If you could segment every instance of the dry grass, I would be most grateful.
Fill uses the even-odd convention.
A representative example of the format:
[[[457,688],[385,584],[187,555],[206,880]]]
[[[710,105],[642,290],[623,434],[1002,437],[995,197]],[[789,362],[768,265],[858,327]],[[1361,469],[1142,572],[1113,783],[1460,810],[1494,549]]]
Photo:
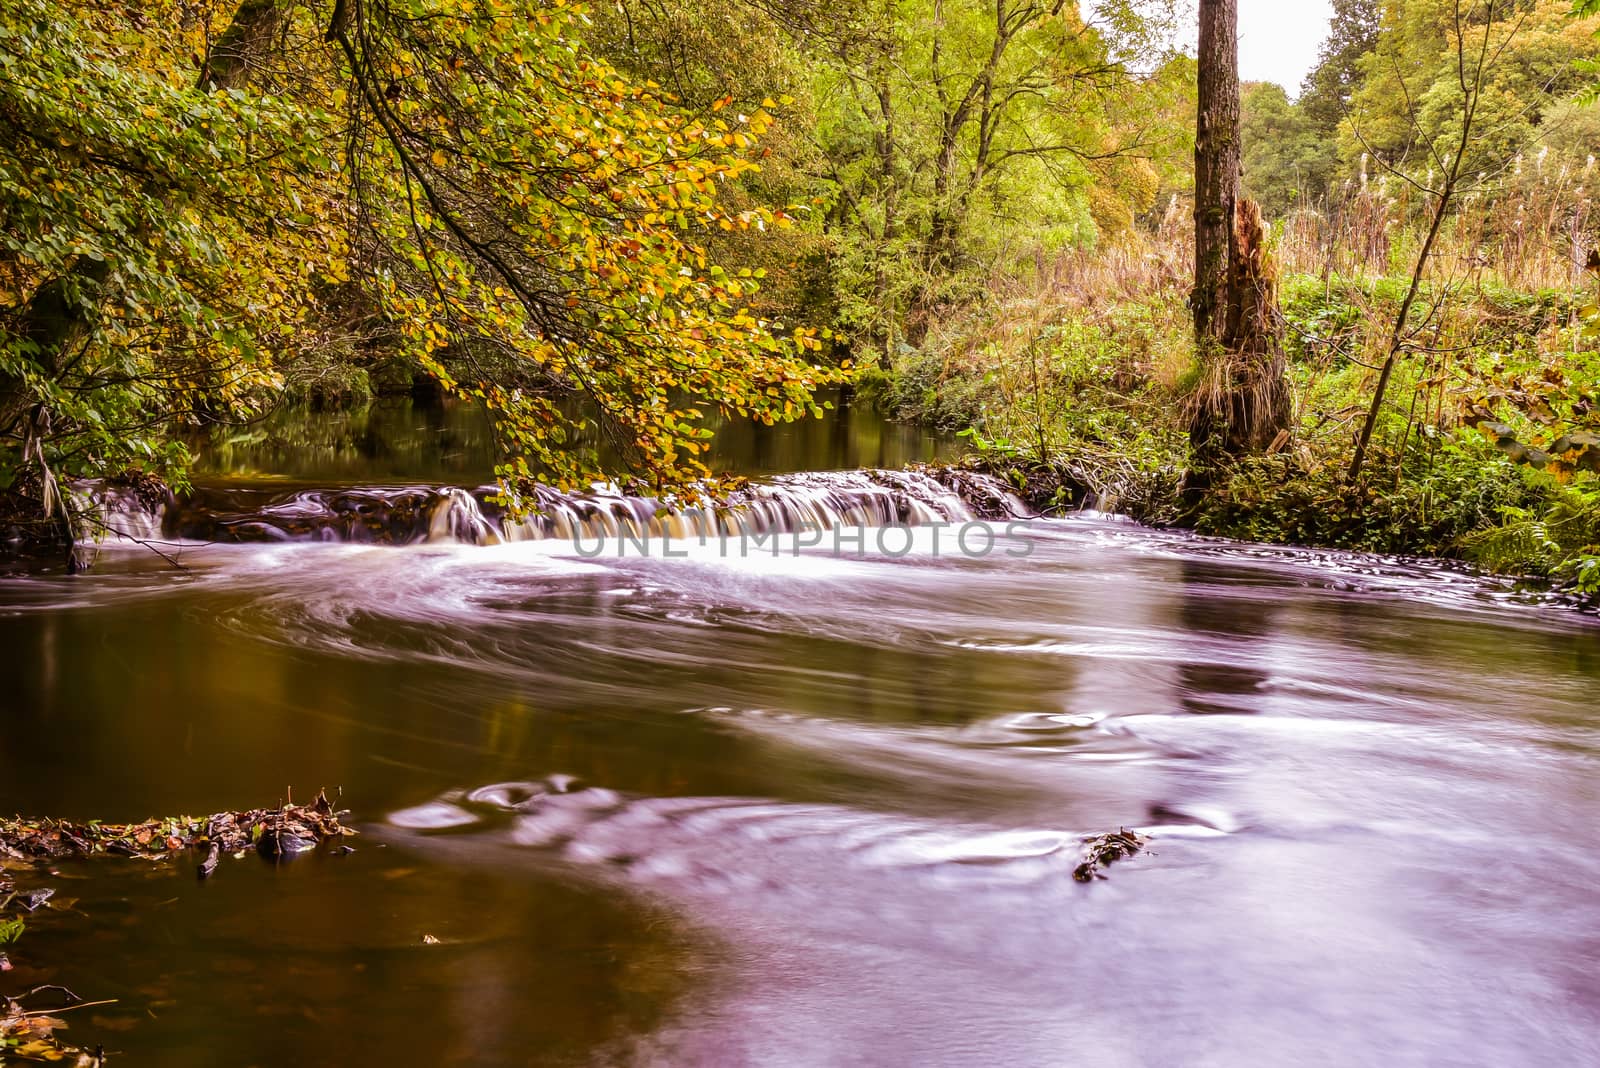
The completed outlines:
[[[1062,386],[1053,356],[1042,381],[1040,355],[1091,343],[1110,355],[1098,361],[1106,397],[1125,397],[1138,418],[1181,427],[1196,403],[1234,388],[1227,367],[1196,359],[1188,300],[1192,267],[1192,221],[1189,203],[1173,197],[1154,228],[1124,233],[1094,249],[1013,256],[987,280],[988,300],[945,311],[911,360],[918,387],[952,397],[967,389],[965,411],[1010,409],[1031,414],[1005,428],[1026,442],[1060,436],[1038,426],[1057,405],[1038,398]],[[1419,433],[1431,440],[1460,421],[1464,402],[1495,364],[1556,366],[1596,344],[1579,338],[1576,295],[1597,285],[1583,269],[1600,227],[1600,214],[1589,196],[1597,167],[1563,168],[1534,157],[1513,168],[1492,186],[1480,183],[1449,218],[1403,348],[1380,437],[1392,451]],[[1394,333],[1394,322],[1424,217],[1422,197],[1378,180],[1353,185],[1339,205],[1302,209],[1274,227],[1270,242],[1286,287],[1296,450],[1345,456]]]
[[[1481,176],[1462,196],[1432,256],[1430,275],[1471,285],[1491,283],[1522,291],[1581,287],[1584,282],[1584,263],[1595,246],[1600,217],[1594,198],[1600,168],[1592,155],[1582,167],[1554,161],[1546,149],[1530,157],[1520,157],[1499,177]],[[1418,233],[1429,208],[1428,197],[1410,184],[1387,174],[1373,179],[1364,174],[1328,201],[1300,204],[1282,224],[1279,254],[1287,272],[1330,277],[1370,277],[1405,272],[1415,254]]]
[[[1072,320],[1114,336],[1126,355],[1127,373],[1174,390],[1190,373],[1193,361],[1192,330],[1188,301],[1192,263],[1192,215],[1187,203],[1174,196],[1155,231],[1136,230],[1120,234],[1097,247],[1021,257],[993,270],[985,285],[991,300],[956,311],[932,323],[924,348],[942,355],[946,376],[983,367],[999,356],[1028,348],[1048,327]],[[1137,308],[1141,314],[1130,318],[1129,310]]]

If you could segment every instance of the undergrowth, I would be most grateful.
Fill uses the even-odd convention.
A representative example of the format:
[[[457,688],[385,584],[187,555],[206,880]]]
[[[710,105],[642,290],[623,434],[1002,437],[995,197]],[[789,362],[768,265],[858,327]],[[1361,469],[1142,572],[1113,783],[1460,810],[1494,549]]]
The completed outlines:
[[[1180,240],[1158,236],[1137,247],[1065,256],[1032,278],[997,280],[987,301],[950,312],[917,348],[902,346],[892,366],[861,371],[859,393],[894,416],[961,431],[989,469],[1007,472],[1035,508],[1093,507],[1242,540],[1462,559],[1497,573],[1545,577],[1589,595],[1600,591],[1600,473],[1572,464],[1537,470],[1551,440],[1600,413],[1600,356],[1584,325],[1595,296],[1581,288],[1520,289],[1487,275],[1431,281],[1421,301],[1426,328],[1397,363],[1374,436],[1368,469],[1357,486],[1345,481],[1349,458],[1407,281],[1386,276],[1297,273],[1284,278],[1279,292],[1295,411],[1293,435],[1273,453],[1241,459],[1195,478],[1184,409],[1201,376],[1194,357]]]

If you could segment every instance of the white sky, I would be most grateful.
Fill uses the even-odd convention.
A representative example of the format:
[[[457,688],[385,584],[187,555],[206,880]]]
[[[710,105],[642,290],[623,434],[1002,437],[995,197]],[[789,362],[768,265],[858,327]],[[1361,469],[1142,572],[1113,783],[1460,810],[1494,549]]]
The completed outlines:
[[[1331,0],[1239,0],[1240,72],[1242,80],[1275,82],[1285,87],[1292,97],[1297,95],[1303,79],[1314,65],[1320,45],[1326,36],[1332,11]]]

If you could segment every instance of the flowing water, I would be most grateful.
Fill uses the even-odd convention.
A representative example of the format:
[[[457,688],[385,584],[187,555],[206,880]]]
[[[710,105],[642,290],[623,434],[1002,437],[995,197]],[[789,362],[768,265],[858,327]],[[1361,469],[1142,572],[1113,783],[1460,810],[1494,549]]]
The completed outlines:
[[[187,867],[111,861],[60,867],[58,905],[31,923],[1,988],[53,981],[115,1004],[82,1010],[70,1034],[121,1052],[127,1065],[1574,1065],[1600,1062],[1600,634],[1593,622],[1438,565],[1202,541],[1099,517],[1028,520],[995,484],[898,472],[794,475],[762,484],[720,514],[598,494],[548,500],[540,517],[510,521],[472,491],[482,471],[332,469],[319,489],[309,460],[292,485],[218,482],[178,509],[124,517],[181,544],[182,572],[132,545],[107,545],[93,573],[0,582],[0,640],[11,653],[0,765],[0,809],[108,819],[253,806],[337,786],[363,829],[355,854],[228,862],[205,884]],[[1122,827],[1150,834],[1150,848],[1089,885],[1073,881],[1085,836]],[[808,533],[822,522],[866,525],[859,542]],[[825,449],[811,467],[856,460]]]

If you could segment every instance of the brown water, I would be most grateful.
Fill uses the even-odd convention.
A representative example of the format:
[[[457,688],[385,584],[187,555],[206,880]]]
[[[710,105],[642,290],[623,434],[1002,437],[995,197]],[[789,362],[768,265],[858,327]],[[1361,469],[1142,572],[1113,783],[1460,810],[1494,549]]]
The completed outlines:
[[[269,866],[250,856],[198,884],[190,868],[112,861],[61,870],[59,908],[32,921],[0,990],[54,981],[115,1005],[83,1010],[71,1033],[134,1065],[1063,1065],[1566,1065],[1600,1061],[1600,632],[1590,619],[1523,604],[1496,587],[1437,566],[1199,541],[1093,517],[996,525],[997,550],[972,558],[927,516],[963,519],[937,489],[902,482],[869,508],[856,481],[830,476],[772,492],[922,521],[906,554],[810,546],[742,555],[724,539],[680,540],[672,558],[626,546],[590,558],[562,536],[500,544],[299,542],[189,545],[179,574],[133,548],[108,546],[95,573],[0,582],[0,640],[11,655],[0,766],[0,810],[116,818],[250,806],[339,786],[365,832],[355,853]],[[1152,848],[1090,886],[1071,880],[1084,835],[1122,826],[1148,831]]]

